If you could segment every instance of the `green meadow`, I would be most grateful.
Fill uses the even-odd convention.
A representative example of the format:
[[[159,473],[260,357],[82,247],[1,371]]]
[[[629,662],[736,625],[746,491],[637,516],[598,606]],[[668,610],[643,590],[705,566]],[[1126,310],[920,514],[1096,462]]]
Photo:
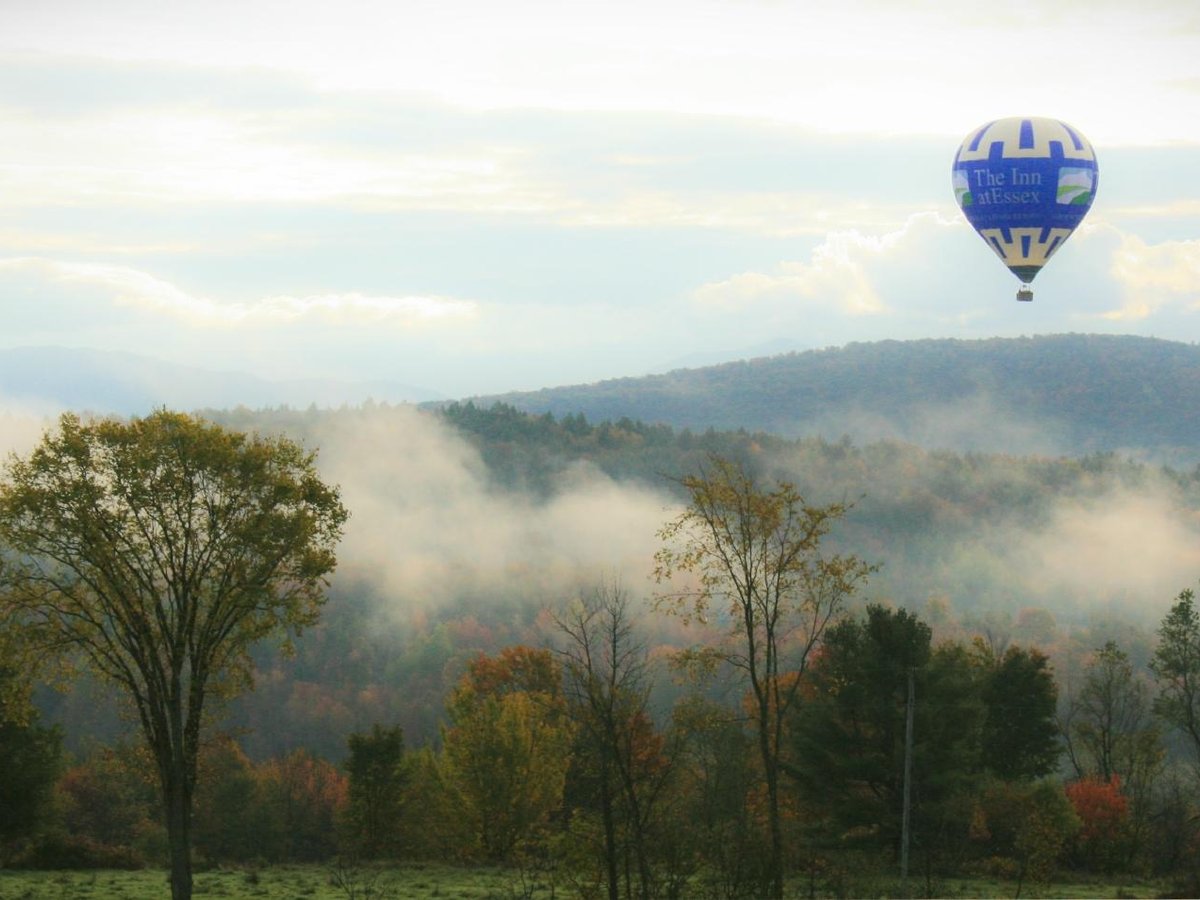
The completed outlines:
[[[515,869],[487,867],[460,867],[432,864],[415,864],[392,867],[343,869],[332,866],[275,866],[260,868],[222,868],[195,874],[195,897],[230,898],[267,898],[273,900],[401,900],[442,897],[446,900],[506,900],[511,897],[541,900],[557,897],[602,896],[602,889],[562,879],[532,878]],[[26,871],[0,870],[0,900],[71,900],[90,897],[99,900],[156,900],[169,896],[167,873],[157,868],[132,871]],[[811,895],[809,884],[791,883],[789,897],[835,896],[982,898],[1018,897],[1016,882],[984,879],[944,879],[927,886],[921,878],[910,879],[906,888],[898,879],[866,879],[860,882],[821,886]],[[1094,879],[1022,884],[1019,896],[1046,898],[1150,898],[1172,895],[1171,886],[1163,882]],[[700,890],[685,896],[709,896],[708,891]]]

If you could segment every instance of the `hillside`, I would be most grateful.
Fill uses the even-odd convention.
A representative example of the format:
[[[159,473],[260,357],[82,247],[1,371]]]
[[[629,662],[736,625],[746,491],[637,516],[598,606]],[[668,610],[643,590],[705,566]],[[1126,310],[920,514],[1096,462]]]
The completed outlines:
[[[305,632],[292,659],[262,647],[255,691],[231,705],[229,727],[244,730],[243,747],[258,759],[304,746],[336,760],[349,732],[381,721],[400,723],[415,746],[436,739],[446,695],[470,658],[511,644],[545,642],[543,608],[561,604],[603,577],[617,576],[640,601],[657,589],[651,574],[659,530],[681,498],[671,477],[701,469],[713,453],[745,461],[769,477],[786,477],[817,504],[850,498],[855,508],[827,539],[831,549],[848,549],[879,565],[865,598],[931,614],[940,622],[987,629],[998,640],[1027,640],[1021,622],[1040,609],[1086,652],[1117,635],[1139,666],[1148,659],[1151,632],[1169,602],[1200,570],[1200,471],[1171,470],[1109,454],[1072,458],[933,451],[893,441],[868,444],[734,432],[690,433],[632,422],[591,424],[579,417],[531,416],[508,407],[456,404],[437,414],[407,406],[288,410],[234,410],[212,415],[228,427],[289,435],[320,451],[318,463],[352,511],[321,625]],[[71,723],[68,733],[111,734],[97,717],[105,704],[99,690],[46,697],[52,721]],[[687,639],[671,617],[646,614],[641,624],[648,647],[674,646]]]
[[[697,430],[758,429],[785,437],[848,435],[857,441],[893,438],[945,449],[1074,455],[1115,450],[1170,461],[1196,461],[1200,444],[1200,347],[1152,338],[1075,334],[1013,339],[888,341],[783,355],[663,374],[475,399],[480,407],[499,401],[532,413],[583,414],[589,421],[631,419]]]
[[[563,417],[582,414],[591,424],[624,419],[695,431],[747,429],[789,438],[815,436],[856,441],[899,440],[930,448],[1029,455],[1078,455],[1110,451],[1177,465],[1200,463],[1200,347],[1152,338],[1074,334],[1013,339],[888,341],[786,354],[647,376],[471,398],[478,409],[500,402],[522,411]],[[206,371],[134,355],[65,348],[0,349],[0,400],[44,413],[64,408],[140,415],[159,405],[181,409],[290,406],[334,407],[367,401],[447,403],[431,391],[391,382],[345,383],[317,380],[274,382],[241,373]]]

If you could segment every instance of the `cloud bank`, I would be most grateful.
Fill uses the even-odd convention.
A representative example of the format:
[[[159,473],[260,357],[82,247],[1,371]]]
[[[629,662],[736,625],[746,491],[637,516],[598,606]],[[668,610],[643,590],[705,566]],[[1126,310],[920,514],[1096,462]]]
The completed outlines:
[[[548,498],[496,487],[476,450],[434,416],[403,407],[342,413],[329,421],[335,426],[311,437],[320,448],[319,463],[323,476],[341,486],[344,501],[353,514],[339,556],[344,569],[371,581],[397,612],[434,604],[456,595],[501,598],[531,592],[566,596],[580,585],[614,571],[621,572],[632,589],[642,589],[650,572],[656,530],[666,519],[671,502],[665,495],[641,486],[617,483],[590,465],[578,462],[560,477]]]

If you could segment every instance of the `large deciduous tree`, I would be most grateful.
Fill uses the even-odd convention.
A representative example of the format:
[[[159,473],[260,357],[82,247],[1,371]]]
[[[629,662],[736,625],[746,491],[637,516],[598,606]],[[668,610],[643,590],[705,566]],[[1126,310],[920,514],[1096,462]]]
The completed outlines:
[[[743,464],[714,456],[707,470],[679,479],[690,500],[682,512],[658,532],[663,544],[656,554],[656,579],[671,588],[657,597],[661,606],[705,623],[711,618],[725,633],[725,639],[704,653],[739,670],[749,683],[755,730],[766,790],[769,837],[769,879],[773,896],[781,897],[783,889],[783,840],[779,790],[781,737],[788,712],[794,704],[810,655],[847,600],[865,580],[873,568],[855,555],[823,555],[821,543],[834,523],[848,512],[848,504],[809,505],[792,483],[781,481],[766,489]]]
[[[28,456],[10,459],[0,490],[0,544],[5,548],[0,603],[21,622],[31,647],[72,654],[121,687],[132,702],[156,766],[170,844],[171,890],[175,899],[191,897],[190,822],[205,701],[247,686],[251,675],[250,646],[271,634],[295,632],[317,620],[346,514],[336,489],[323,483],[315,471],[314,454],[283,438],[250,437],[188,415],[161,410],[141,419],[85,421],[68,413]]]
[[[1122,844],[1122,852],[1132,856],[1139,851],[1156,815],[1154,795],[1165,758],[1159,726],[1153,718],[1149,689],[1142,675],[1135,671],[1126,654],[1111,640],[1096,650],[1085,669],[1082,687],[1076,695],[1067,697],[1063,731],[1069,760],[1079,778],[1120,786],[1119,791],[1129,800],[1127,841]]]
[[[1097,649],[1085,670],[1084,683],[1077,696],[1068,698],[1065,737],[1069,758],[1078,778],[1089,777],[1108,783],[1115,775],[1127,783],[1136,783],[1156,767],[1161,758],[1160,737],[1152,718],[1148,688],[1134,671],[1126,653],[1113,641],[1109,641],[1101,648]]]

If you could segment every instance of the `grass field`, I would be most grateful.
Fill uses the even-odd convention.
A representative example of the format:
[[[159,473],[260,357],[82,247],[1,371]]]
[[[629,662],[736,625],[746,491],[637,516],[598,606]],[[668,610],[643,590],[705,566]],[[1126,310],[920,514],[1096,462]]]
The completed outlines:
[[[380,870],[337,871],[331,866],[281,866],[258,869],[222,869],[194,874],[194,895],[198,898],[250,898],[276,900],[377,900],[384,898],[432,898],[476,900],[525,896],[518,873],[495,869],[472,869],[432,866],[402,867]],[[0,871],[0,899],[5,900],[71,900],[89,898],[100,900],[159,900],[170,895],[167,876],[164,870],[149,869],[140,871],[36,872]],[[551,897],[549,890],[533,893],[533,897]]]
[[[573,884],[529,884],[514,870],[417,864],[380,869],[338,870],[331,866],[281,866],[258,869],[222,869],[197,873],[194,878],[194,893],[197,898],[268,898],[276,900],[404,900],[411,898],[438,898],[442,900],[503,900],[528,897],[534,900],[579,895]],[[139,871],[55,872],[22,872],[0,869],[0,900],[74,900],[79,897],[106,900],[160,900],[170,895],[165,871],[149,869]],[[1096,881],[1024,885],[1021,897],[1062,898],[1148,898],[1160,896],[1167,886],[1150,882]],[[965,898],[1014,897],[1015,884],[1002,881],[947,879],[936,884],[937,896]],[[864,896],[902,896],[894,883],[872,885]],[[911,896],[922,896],[923,884],[915,880],[910,883]],[[804,887],[795,884],[792,896],[808,896]]]

